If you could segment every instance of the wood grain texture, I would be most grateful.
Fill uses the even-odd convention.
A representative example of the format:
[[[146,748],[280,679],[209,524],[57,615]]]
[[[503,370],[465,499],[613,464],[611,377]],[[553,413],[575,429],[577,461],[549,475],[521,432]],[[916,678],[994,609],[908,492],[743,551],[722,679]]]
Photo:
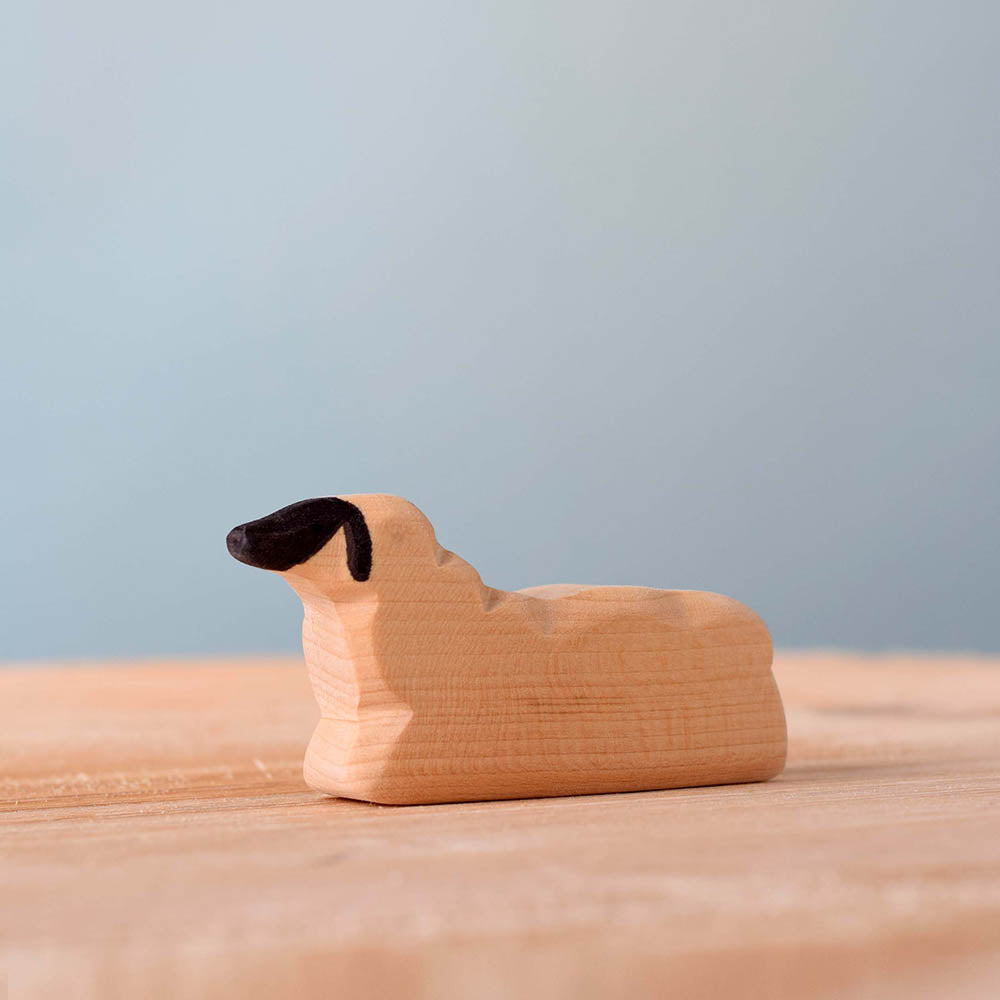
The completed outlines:
[[[768,783],[588,797],[396,808],[325,798],[303,784],[299,763],[317,714],[301,660],[0,669],[0,983],[7,974],[11,997],[147,998],[384,997],[648,997],[991,998],[1000,993],[1000,662],[980,659],[782,655],[774,663],[789,719],[789,755],[785,773]]]
[[[765,780],[780,772],[786,753],[786,721],[771,671],[772,647],[767,627],[748,607],[719,594],[634,587],[554,586],[507,592],[485,586],[474,567],[439,545],[430,522],[413,504],[392,495],[368,494],[301,502],[231,532],[231,550],[253,565],[277,564],[304,604],[303,646],[321,716],[304,760],[307,784],[329,794],[388,804],[418,804],[641,790]],[[371,543],[371,563],[360,577],[349,569],[352,535],[338,526],[349,509]],[[286,544],[293,549],[299,564],[283,557]]]

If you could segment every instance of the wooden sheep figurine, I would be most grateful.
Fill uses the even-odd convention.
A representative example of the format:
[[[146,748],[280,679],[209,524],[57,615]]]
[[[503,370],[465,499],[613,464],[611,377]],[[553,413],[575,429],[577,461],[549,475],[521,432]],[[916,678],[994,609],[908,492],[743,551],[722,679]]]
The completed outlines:
[[[787,748],[783,707],[771,672],[772,646],[767,628],[747,606],[714,593],[631,587],[547,586],[507,592],[485,586],[475,568],[439,545],[430,522],[414,505],[393,495],[370,494],[305,500],[233,529],[226,540],[230,553],[241,562],[281,573],[304,604],[303,648],[321,716],[306,753],[304,775],[309,786],[332,795],[388,804],[415,804],[632,791],[767,780],[782,771]]]

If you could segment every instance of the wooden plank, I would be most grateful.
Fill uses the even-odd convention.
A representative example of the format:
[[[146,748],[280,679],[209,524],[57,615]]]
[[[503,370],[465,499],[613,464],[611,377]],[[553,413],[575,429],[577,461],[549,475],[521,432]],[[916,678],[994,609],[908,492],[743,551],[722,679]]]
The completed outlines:
[[[398,808],[327,799],[305,788],[301,758],[317,715],[300,660],[17,668],[0,672],[0,876],[0,982],[6,970],[12,997],[445,996],[994,997],[1000,988],[1000,663],[984,658],[849,657],[832,654],[784,655],[774,665],[790,723],[788,769],[771,783],[606,796]]]

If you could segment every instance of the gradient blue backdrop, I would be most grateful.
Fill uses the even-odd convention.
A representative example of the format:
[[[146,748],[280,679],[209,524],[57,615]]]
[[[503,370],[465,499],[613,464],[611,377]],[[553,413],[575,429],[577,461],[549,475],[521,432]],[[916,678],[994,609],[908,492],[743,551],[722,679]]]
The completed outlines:
[[[443,544],[469,558],[496,587],[568,581],[707,588],[741,597],[766,617],[778,644],[1000,650],[997,604],[1000,413],[1000,79],[997,58],[1000,6],[993,2],[624,2],[31,4],[8,11],[2,45],[2,542],[0,659],[297,649],[299,604],[279,580],[230,561],[223,544],[229,526],[305,496],[364,491],[399,492],[428,512]]]

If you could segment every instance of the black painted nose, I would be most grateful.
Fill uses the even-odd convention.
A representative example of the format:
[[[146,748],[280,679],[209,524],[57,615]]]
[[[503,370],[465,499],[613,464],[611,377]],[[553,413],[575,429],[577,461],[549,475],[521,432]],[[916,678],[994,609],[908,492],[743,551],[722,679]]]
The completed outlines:
[[[328,497],[308,500],[290,505],[262,518],[235,527],[227,535],[227,548],[232,556],[245,564],[269,570],[284,571],[304,562],[321,549],[344,522],[347,504],[337,498]]]

